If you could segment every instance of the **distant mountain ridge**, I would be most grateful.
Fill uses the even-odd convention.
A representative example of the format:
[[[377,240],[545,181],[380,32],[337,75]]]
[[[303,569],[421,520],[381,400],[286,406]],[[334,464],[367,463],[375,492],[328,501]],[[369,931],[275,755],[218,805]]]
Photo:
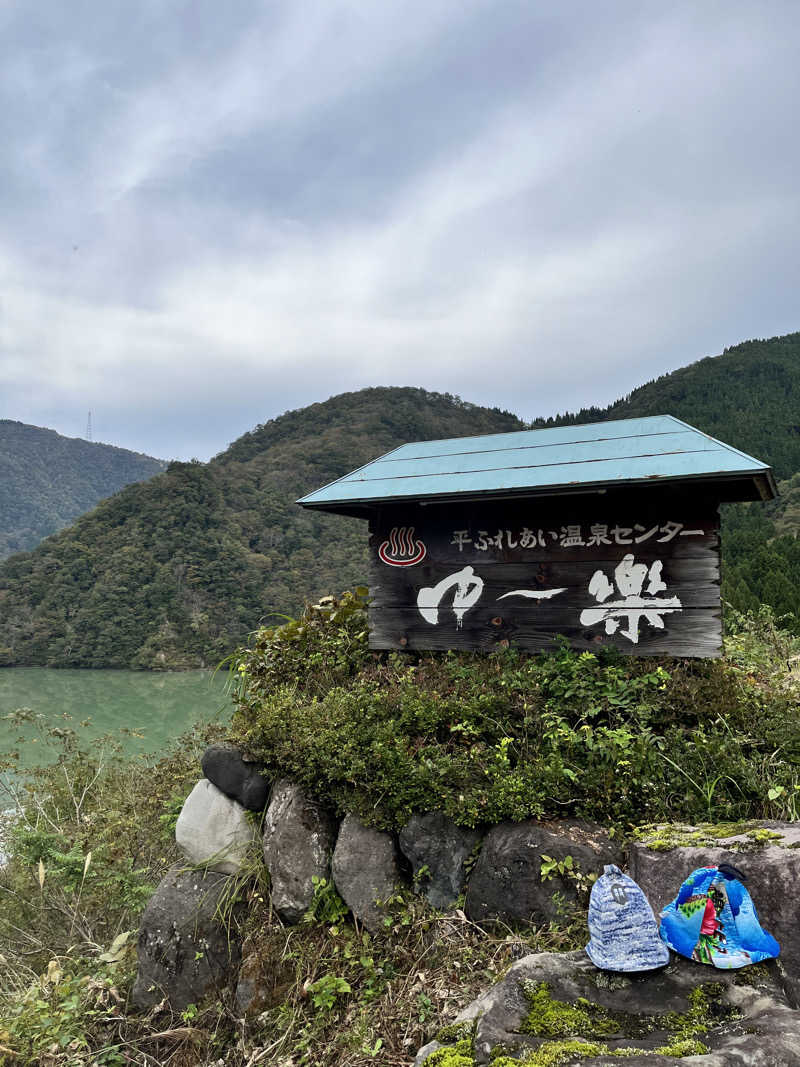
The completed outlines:
[[[0,560],[16,552],[32,549],[44,538],[68,525],[99,502],[130,483],[144,480],[163,470],[166,465],[163,461],[118,447],[60,435],[56,431],[11,420],[0,420]]]
[[[297,613],[305,599],[350,587],[363,581],[367,535],[364,523],[301,510],[293,501],[304,493],[407,441],[522,429],[524,424],[513,414],[466,403],[453,396],[411,388],[375,388],[340,395],[269,421],[246,434],[210,462],[171,463],[164,474],[125,489],[29,554],[12,557],[0,566],[0,665],[185,667],[217,662],[271,613]]]

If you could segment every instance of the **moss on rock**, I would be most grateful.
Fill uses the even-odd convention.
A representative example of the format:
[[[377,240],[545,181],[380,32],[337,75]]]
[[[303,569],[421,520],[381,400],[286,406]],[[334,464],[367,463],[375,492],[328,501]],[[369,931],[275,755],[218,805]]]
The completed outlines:
[[[523,990],[532,1007],[521,1028],[522,1032],[549,1039],[520,1061],[509,1057],[508,1061],[545,1066],[562,1062],[547,1056],[582,1055],[607,1055],[622,1058],[638,1055],[663,1055],[677,1058],[705,1053],[709,1050],[699,1038],[715,1026],[739,1017],[740,1013],[734,1006],[723,1003],[725,986],[718,982],[707,982],[689,992],[687,1011],[652,1015],[610,1011],[582,997],[573,1002],[559,1001],[552,996],[549,984],[543,981],[523,983]],[[630,1039],[640,1038],[659,1031],[665,1031],[670,1039],[659,1048],[621,1047],[610,1049],[596,1040],[617,1035]],[[599,1052],[583,1052],[589,1042],[599,1048]]]
[[[473,1045],[471,1038],[465,1038],[450,1046],[439,1049],[430,1054],[424,1061],[425,1067],[473,1067],[474,1062]]]
[[[618,1032],[620,1028],[619,1022],[604,1009],[582,997],[573,1003],[556,1000],[552,996],[548,982],[524,982],[522,988],[532,1008],[521,1028],[522,1032],[548,1038],[565,1037],[605,1036]]]
[[[470,1021],[458,1022],[450,1024],[440,1029],[436,1035],[435,1040],[443,1044],[451,1044],[466,1039],[472,1039],[475,1027],[475,1023],[473,1019]]]
[[[520,1060],[504,1055],[492,1060],[492,1067],[518,1067],[522,1064],[526,1067],[555,1067],[575,1060],[576,1056],[582,1058],[590,1058],[605,1054],[609,1051],[605,1045],[577,1040],[559,1040],[546,1042]]]
[[[785,838],[783,834],[751,821],[747,822],[702,823],[697,825],[676,824],[648,824],[635,829],[633,837],[652,851],[668,851],[680,847],[714,847],[725,841],[728,851],[741,852],[754,851],[767,846],[777,844]],[[741,839],[728,843],[731,838]]]

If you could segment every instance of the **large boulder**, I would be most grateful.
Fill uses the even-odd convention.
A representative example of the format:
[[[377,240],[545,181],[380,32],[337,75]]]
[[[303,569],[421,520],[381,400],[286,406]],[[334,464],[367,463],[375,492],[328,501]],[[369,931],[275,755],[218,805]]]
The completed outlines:
[[[469,918],[479,921],[527,922],[542,923],[563,917],[563,907],[584,906],[589,875],[602,873],[604,865],[620,862],[619,850],[613,845],[606,831],[595,825],[581,821],[543,822],[529,820],[521,823],[505,822],[492,829],[487,835],[469,881],[465,909]],[[547,869],[552,860],[556,864]]]
[[[747,877],[747,885],[763,927],[777,939],[781,947],[780,962],[786,973],[787,989],[795,1006],[800,1005],[800,878],[800,823],[745,823],[740,826],[661,827],[631,846],[630,873],[643,890],[657,915],[675,897],[682,882],[696,868],[724,863],[738,867]]]
[[[261,773],[261,765],[246,758],[241,749],[231,743],[223,742],[210,745],[205,751],[201,760],[201,765],[204,776],[222,792],[249,810],[261,811],[266,807],[269,797],[269,782]]]
[[[399,845],[402,852],[411,863],[414,877],[419,889],[433,907],[440,909],[447,909],[453,906],[463,889],[465,880],[464,864],[480,840],[480,832],[457,826],[453,821],[441,812],[432,812],[413,816],[399,833]]]
[[[270,874],[272,905],[284,921],[294,923],[299,921],[312,903],[314,892],[313,878],[327,878],[335,842],[335,827],[331,818],[305,797],[300,788],[287,781],[280,781],[274,786],[263,829],[263,853]]]
[[[332,860],[332,874],[335,886],[355,917],[373,934],[383,929],[386,912],[377,902],[383,902],[393,895],[401,881],[396,847],[391,835],[365,826],[351,813],[345,817],[340,830]]]
[[[234,976],[239,961],[240,945],[233,922],[224,922],[219,912],[231,881],[230,876],[216,872],[189,871],[177,864],[169,870],[146,907],[142,917],[138,941],[138,973],[132,993],[132,1002],[138,1009],[148,1009],[166,998],[173,1010],[180,1011],[192,1003],[198,1003],[207,995],[225,988]]]
[[[197,783],[185,802],[175,827],[176,842],[192,864],[201,865],[218,872],[231,874],[238,873],[245,863],[248,851],[256,838],[256,830],[243,807],[223,794],[209,780],[203,779]]]
[[[466,1063],[508,1062],[497,1057],[534,1055],[535,1061],[563,1065],[605,1065],[621,1061],[634,1067],[648,1067],[680,1061],[700,1067],[794,1067],[800,1066],[800,1015],[789,1006],[775,966],[763,965],[738,971],[715,971],[675,957],[670,966],[640,975],[620,975],[597,970],[582,951],[567,954],[545,953],[530,955],[514,964],[504,978],[461,1012],[457,1021],[472,1022],[472,1035],[461,1039]],[[460,1038],[457,1027],[450,1027],[451,1037],[443,1044],[432,1042],[419,1052],[415,1064],[420,1065],[432,1053]]]

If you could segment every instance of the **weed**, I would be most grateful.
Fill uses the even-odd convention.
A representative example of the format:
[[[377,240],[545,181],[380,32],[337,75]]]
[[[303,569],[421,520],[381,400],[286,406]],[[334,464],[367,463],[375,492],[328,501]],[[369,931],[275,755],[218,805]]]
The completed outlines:
[[[366,617],[363,598],[353,595],[327,599],[287,626],[260,631],[236,659],[234,734],[263,760],[269,773],[290,777],[336,813],[350,811],[372,826],[400,828],[414,812],[440,810],[465,827],[542,817],[578,816],[623,826],[631,822],[791,817],[799,808],[800,727],[790,691],[768,681],[756,684],[736,661],[662,662],[627,659],[610,651],[577,653],[565,646],[551,655],[532,656],[506,649],[491,654],[371,654],[365,645]],[[321,666],[309,671],[310,658]]]
[[[303,922],[307,923],[316,922],[334,925],[341,923],[348,913],[348,907],[339,895],[332,881],[315,875],[312,877],[313,893],[313,899],[303,918]]]
[[[329,1011],[339,996],[352,992],[352,988],[345,978],[327,974],[308,986],[308,990],[314,1007],[320,1010]]]

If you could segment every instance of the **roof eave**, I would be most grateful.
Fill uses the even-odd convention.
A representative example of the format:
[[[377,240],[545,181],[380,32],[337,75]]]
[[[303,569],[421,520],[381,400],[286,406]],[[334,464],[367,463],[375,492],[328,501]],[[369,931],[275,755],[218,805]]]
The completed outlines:
[[[771,468],[767,467],[760,470],[731,472],[715,472],[699,475],[660,476],[656,475],[642,478],[597,482],[566,483],[559,486],[507,488],[466,493],[460,492],[427,495],[423,497],[405,496],[389,496],[378,498],[356,498],[317,502],[303,497],[295,502],[306,509],[364,518],[379,507],[396,504],[433,504],[491,499],[583,495],[594,493],[601,494],[611,489],[681,482],[695,484],[746,482],[751,481],[756,494],[755,499],[765,501],[773,499],[779,494]]]

